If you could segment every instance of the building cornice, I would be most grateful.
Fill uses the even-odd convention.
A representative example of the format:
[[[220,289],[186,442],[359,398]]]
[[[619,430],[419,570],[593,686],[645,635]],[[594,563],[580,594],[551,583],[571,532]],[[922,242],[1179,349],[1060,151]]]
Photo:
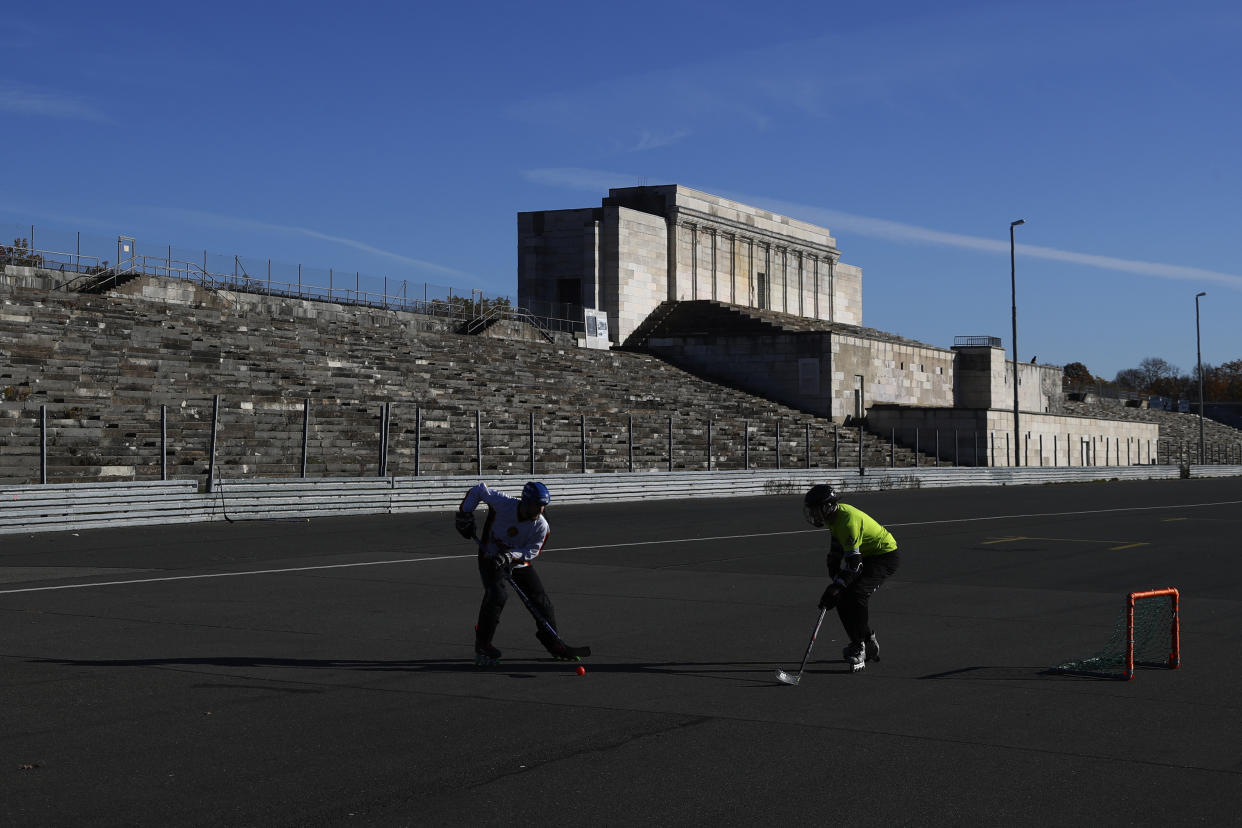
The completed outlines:
[[[773,248],[804,249],[811,251],[816,255],[835,261],[839,260],[841,254],[840,250],[831,245],[819,244],[790,235],[777,233],[752,225],[685,207],[675,206],[670,208],[666,220],[679,226],[696,227],[705,227],[713,226],[724,235],[731,233],[745,237],[766,239]],[[722,231],[718,228],[729,228]]]

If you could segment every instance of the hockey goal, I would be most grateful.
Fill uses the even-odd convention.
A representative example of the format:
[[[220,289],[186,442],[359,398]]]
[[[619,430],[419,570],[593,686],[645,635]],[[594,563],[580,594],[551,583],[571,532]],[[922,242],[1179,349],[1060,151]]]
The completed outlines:
[[[1174,587],[1128,593],[1123,611],[1116,622],[1110,639],[1100,651],[1089,657],[1068,661],[1052,668],[1054,672],[1131,680],[1137,667],[1161,667],[1176,669],[1180,666],[1179,593]]]

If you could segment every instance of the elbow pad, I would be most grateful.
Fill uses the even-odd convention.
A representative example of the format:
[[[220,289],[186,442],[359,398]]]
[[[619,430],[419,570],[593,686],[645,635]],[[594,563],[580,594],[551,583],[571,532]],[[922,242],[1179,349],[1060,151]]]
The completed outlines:
[[[835,580],[845,586],[846,586],[856,578],[861,571],[862,563],[862,555],[856,551],[847,555],[841,560],[840,571]]]

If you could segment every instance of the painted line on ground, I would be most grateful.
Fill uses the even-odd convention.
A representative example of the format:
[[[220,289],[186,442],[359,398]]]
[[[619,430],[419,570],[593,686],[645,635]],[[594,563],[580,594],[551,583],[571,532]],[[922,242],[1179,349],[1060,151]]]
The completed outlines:
[[[311,571],[474,558],[476,553],[463,555],[411,558],[312,566],[161,577],[0,590],[0,595],[112,586],[272,574],[284,574]],[[1179,509],[1242,504],[1242,500],[1154,506],[1126,507],[1107,509],[978,517],[886,524],[891,527],[904,527],[1010,519],[1084,515],[1162,509]],[[560,547],[560,551],[576,551],[683,543],[703,542],[817,533],[823,529],[808,529],[778,532],[642,541],[629,543]]]

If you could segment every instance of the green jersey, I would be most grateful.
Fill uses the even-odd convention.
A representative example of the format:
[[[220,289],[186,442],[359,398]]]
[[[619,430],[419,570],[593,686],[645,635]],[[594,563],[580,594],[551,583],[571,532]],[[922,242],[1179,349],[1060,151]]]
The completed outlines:
[[[897,543],[891,534],[875,520],[858,508],[841,503],[828,524],[832,535],[848,555],[857,549],[864,557],[884,554],[897,550]]]

